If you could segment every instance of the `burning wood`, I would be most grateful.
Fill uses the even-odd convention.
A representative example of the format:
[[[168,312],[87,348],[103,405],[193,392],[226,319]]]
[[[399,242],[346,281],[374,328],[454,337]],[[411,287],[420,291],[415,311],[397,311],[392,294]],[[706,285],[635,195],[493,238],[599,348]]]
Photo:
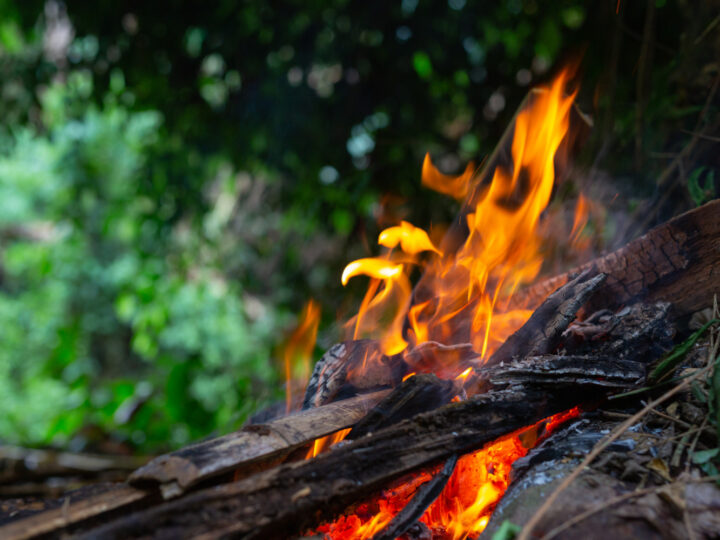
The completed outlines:
[[[303,411],[161,457],[132,474],[125,504],[151,501],[154,506],[107,521],[99,504],[62,527],[86,520],[80,527],[88,538],[129,538],[148,534],[160,538],[177,536],[283,538],[314,531],[331,538],[395,538],[413,528],[426,538],[458,539],[481,533],[510,482],[511,465],[580,408],[603,401],[611,389],[636,389],[646,380],[648,364],[672,347],[676,321],[703,307],[719,264],[720,201],[680,217],[620,250],[565,275],[531,286],[541,267],[539,222],[552,194],[562,146],[569,128],[574,94],[567,92],[568,73],[563,71],[547,90],[534,92],[483,171],[475,178],[471,168],[454,180],[437,172],[428,157],[423,166],[423,182],[455,197],[467,196],[459,217],[443,241],[436,245],[426,232],[406,222],[381,232],[378,243],[389,250],[384,256],[357,260],[346,266],[341,282],[363,275],[371,280],[357,315],[348,322],[345,341],[329,349],[315,367],[304,392]],[[291,357],[309,358],[317,329],[318,312],[309,304],[301,329],[291,338],[292,353],[287,352],[288,411],[300,400],[291,396]],[[23,538],[21,521],[0,529],[0,536]],[[32,534],[57,531],[56,522],[44,528],[38,515]],[[419,265],[424,272],[413,289],[409,275]],[[577,216],[570,236],[576,238],[582,219]],[[173,501],[159,501],[158,490]],[[590,315],[576,321],[579,312]]]

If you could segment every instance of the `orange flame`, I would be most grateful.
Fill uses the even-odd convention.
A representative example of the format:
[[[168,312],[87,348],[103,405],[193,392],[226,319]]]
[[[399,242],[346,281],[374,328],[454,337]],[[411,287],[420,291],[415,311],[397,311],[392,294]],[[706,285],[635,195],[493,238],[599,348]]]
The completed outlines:
[[[470,164],[463,174],[455,178],[440,174],[426,155],[423,167],[423,184],[466,201],[464,207],[466,235],[457,249],[437,249],[425,232],[406,222],[381,232],[379,244],[391,250],[400,245],[401,252],[391,251],[382,258],[361,259],[348,265],[342,275],[343,285],[353,276],[366,275],[372,278],[357,315],[347,324],[353,338],[369,337],[379,340],[385,355],[402,353],[413,372],[427,371],[426,358],[415,356],[416,367],[410,350],[429,339],[449,346],[469,343],[485,360],[507,337],[524,323],[532,312],[525,310],[506,311],[510,299],[518,287],[535,279],[543,261],[538,223],[551,198],[555,177],[555,160],[561,157],[558,151],[569,127],[569,116],[575,93],[565,94],[570,74],[566,69],[543,91],[534,93],[529,105],[517,115],[511,149],[513,167],[496,167],[491,181],[470,190],[475,167]],[[507,488],[513,461],[527,453],[525,442],[537,442],[540,423],[521,434],[499,440],[460,460],[442,495],[428,509],[421,520],[433,531],[433,538],[460,540],[483,531],[495,505]],[[427,472],[409,476],[379,497],[354,508],[351,513],[317,529],[333,539],[368,538],[384,527],[411,497],[415,489],[431,475]],[[466,364],[454,363],[439,365],[440,359],[434,359],[436,372],[463,380],[471,373]],[[424,272],[413,296],[408,275],[415,265],[423,265]],[[550,418],[542,427],[546,432],[555,425]],[[577,230],[581,229],[580,218],[576,218]],[[421,252],[431,252],[421,260]]]
[[[434,540],[463,540],[468,537],[479,535],[487,526],[491,513],[508,487],[513,463],[528,454],[529,448],[548,436],[562,424],[580,413],[578,407],[569,411],[552,416],[520,432],[494,442],[484,448],[459,459],[454,471],[440,495],[428,508],[419,521],[428,526]],[[371,538],[386,526],[392,519],[411,499],[418,487],[432,478],[436,471],[432,470],[400,479],[395,486],[385,489],[378,496],[360,504],[349,514],[338,517],[335,521],[322,524],[315,532],[322,533],[331,540],[355,540]],[[527,432],[532,434],[530,445],[525,444]]]
[[[321,311],[319,306],[312,298],[304,306],[298,325],[292,333],[283,351],[286,389],[286,412],[290,412],[293,408],[293,388],[304,388],[307,384],[310,374],[310,362],[315,344]]]
[[[467,167],[461,175],[457,176],[446,175],[438,171],[434,165],[428,152],[425,157],[423,163],[421,176],[423,185],[432,189],[440,193],[446,194],[459,200],[464,200],[467,195],[470,183],[475,171],[475,166],[473,162],[468,163]]]
[[[564,95],[570,72],[564,71],[553,82],[549,89],[535,93],[530,105],[517,115],[511,150],[513,161],[511,170],[498,166],[490,183],[482,187],[465,206],[468,234],[463,244],[454,252],[442,255],[423,231],[406,222],[381,232],[379,244],[391,248],[400,245],[404,254],[390,253],[384,258],[361,259],[348,265],[342,275],[342,283],[346,284],[351,277],[363,274],[382,281],[372,283],[351,325],[353,338],[370,337],[380,340],[385,354],[395,354],[424,341],[431,340],[446,344],[470,342],[485,359],[516,329],[530,316],[530,310],[503,311],[516,288],[536,278],[542,263],[540,252],[541,240],[537,228],[541,214],[547,206],[553,189],[555,157],[569,126],[569,115],[574,95]],[[427,259],[418,304],[409,305],[411,290],[408,275],[413,265],[422,263],[414,257],[422,251],[431,251],[436,255]],[[440,182],[441,178],[426,155],[423,177]],[[468,182],[472,175],[469,168],[464,175]]]

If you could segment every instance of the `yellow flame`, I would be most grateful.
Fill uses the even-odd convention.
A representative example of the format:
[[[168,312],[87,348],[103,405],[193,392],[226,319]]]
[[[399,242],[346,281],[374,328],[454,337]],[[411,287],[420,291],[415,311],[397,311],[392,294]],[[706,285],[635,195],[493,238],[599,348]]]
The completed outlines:
[[[424,251],[432,251],[440,255],[441,253],[433,244],[425,231],[405,221],[401,221],[401,225],[388,228],[381,232],[378,240],[378,244],[389,248],[395,248],[399,243],[403,252],[410,254],[417,254]]]
[[[346,285],[350,278],[360,275],[364,275],[378,279],[388,279],[397,278],[402,272],[403,268],[403,264],[395,264],[385,259],[373,258],[365,258],[354,261],[347,265],[343,271],[341,279],[341,284]]]

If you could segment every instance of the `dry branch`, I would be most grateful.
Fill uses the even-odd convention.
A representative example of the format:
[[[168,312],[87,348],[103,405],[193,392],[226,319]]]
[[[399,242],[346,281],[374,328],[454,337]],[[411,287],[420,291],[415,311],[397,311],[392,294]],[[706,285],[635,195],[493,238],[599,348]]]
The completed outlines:
[[[388,390],[363,395],[287,416],[265,424],[250,425],[237,432],[186,447],[175,452],[158,457],[136,471],[129,478],[130,483],[140,485],[149,483],[165,485],[165,494],[175,495],[204,480],[231,471],[241,474],[260,470],[279,463],[294,450],[318,438],[353,425],[386,395]]]

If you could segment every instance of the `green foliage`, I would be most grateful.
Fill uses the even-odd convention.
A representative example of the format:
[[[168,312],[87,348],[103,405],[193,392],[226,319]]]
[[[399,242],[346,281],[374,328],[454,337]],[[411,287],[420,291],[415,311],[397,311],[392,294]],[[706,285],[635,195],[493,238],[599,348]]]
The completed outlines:
[[[0,158],[0,224],[5,233],[2,288],[0,292],[0,411],[0,439],[25,444],[66,444],[90,424],[147,448],[186,443],[215,429],[227,429],[240,423],[275,386],[275,372],[268,359],[279,321],[274,310],[264,305],[260,314],[248,315],[240,284],[226,280],[213,265],[197,257],[191,266],[186,245],[201,242],[193,228],[180,240],[177,228],[163,220],[150,178],[149,159],[162,150],[162,117],[157,111],[131,112],[110,100],[101,108],[86,105],[92,81],[86,72],[72,73],[66,85],[55,85],[45,92],[42,103],[47,132],[43,135],[26,128],[17,132],[10,151]]]
[[[705,176],[704,184],[700,185],[700,178],[707,169],[704,167],[699,167],[690,174],[687,181],[688,183],[688,190],[694,202],[699,206],[714,198],[714,170],[709,170]]]

